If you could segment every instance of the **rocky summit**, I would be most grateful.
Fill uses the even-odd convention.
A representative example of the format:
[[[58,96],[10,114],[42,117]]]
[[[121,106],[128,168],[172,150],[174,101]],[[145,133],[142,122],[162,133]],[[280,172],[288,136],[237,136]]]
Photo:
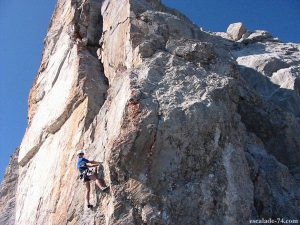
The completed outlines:
[[[249,31],[241,22],[230,25],[226,32],[206,32],[191,22],[186,16],[161,4],[159,0],[58,0],[47,34],[41,64],[29,95],[28,125],[20,147],[12,158],[0,189],[0,221],[1,225],[172,225],[236,225],[249,224],[251,220],[265,218],[300,219],[300,44],[284,43],[267,31]],[[105,182],[110,186],[109,192],[102,192],[91,183],[91,197],[92,209],[88,208],[85,201],[85,185],[78,178],[77,163],[77,152],[85,148],[86,158],[102,162]]]

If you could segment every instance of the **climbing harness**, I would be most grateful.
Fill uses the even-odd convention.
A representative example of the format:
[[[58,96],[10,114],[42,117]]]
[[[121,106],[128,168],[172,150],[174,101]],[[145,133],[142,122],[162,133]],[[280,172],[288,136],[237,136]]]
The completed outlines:
[[[80,173],[79,178],[81,180],[83,180],[83,182],[91,181],[90,180],[88,177],[91,175],[93,175],[97,172],[93,170],[90,170],[86,164],[86,162],[81,162],[79,169]]]
[[[83,180],[83,182],[91,181],[90,180],[88,177],[91,175],[93,175],[93,171],[88,169],[87,169],[80,171],[79,179],[82,180]]]

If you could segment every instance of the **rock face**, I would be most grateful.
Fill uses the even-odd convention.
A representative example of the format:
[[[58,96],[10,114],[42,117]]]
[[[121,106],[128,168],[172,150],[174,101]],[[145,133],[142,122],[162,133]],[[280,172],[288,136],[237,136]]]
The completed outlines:
[[[0,186],[0,224],[8,224],[10,225],[15,224],[15,215],[16,197],[15,199],[18,181],[18,155],[19,149],[17,149],[13,155],[12,155],[8,166],[7,167],[5,174],[4,179]]]
[[[232,225],[249,224],[249,219],[268,218],[296,219],[300,217],[299,168],[300,157],[299,96],[299,44],[283,44],[264,31],[250,32],[237,42],[201,30],[177,11],[169,9],[156,0],[58,0],[46,39],[42,63],[29,96],[28,127],[21,144],[18,159],[18,181],[15,199],[5,191],[0,195],[15,202],[15,224],[21,225],[102,224],[217,224]],[[92,202],[95,206],[93,210],[87,209],[84,200],[85,186],[77,179],[76,162],[77,149],[86,149],[87,158],[103,162],[105,180],[111,187],[110,193],[104,194],[92,187]],[[245,33],[239,27],[238,37]],[[3,225],[12,224],[7,220],[3,220]],[[2,204],[0,210],[9,206]],[[12,218],[13,212],[6,218]]]

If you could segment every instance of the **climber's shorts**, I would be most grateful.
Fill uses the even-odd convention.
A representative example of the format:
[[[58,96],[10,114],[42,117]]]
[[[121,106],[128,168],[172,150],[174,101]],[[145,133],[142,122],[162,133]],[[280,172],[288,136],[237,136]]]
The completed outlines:
[[[94,175],[91,175],[89,171],[85,171],[81,173],[79,177],[81,181],[82,180],[84,181],[82,182],[87,182],[91,180],[91,177]]]
[[[83,182],[87,182],[91,180],[90,179],[88,175],[85,175],[83,178]]]

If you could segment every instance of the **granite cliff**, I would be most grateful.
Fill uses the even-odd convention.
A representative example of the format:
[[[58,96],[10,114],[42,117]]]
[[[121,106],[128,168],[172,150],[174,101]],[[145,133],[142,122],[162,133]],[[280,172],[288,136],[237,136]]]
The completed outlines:
[[[300,219],[300,45],[282,42],[265,31],[250,31],[241,23],[231,24],[226,33],[216,33],[203,31],[182,14],[161,4],[159,0],[58,0],[45,41],[45,46],[40,67],[29,95],[28,126],[19,149],[12,158],[0,190],[0,225],[37,225],[154,224],[212,224],[237,225],[248,224],[250,219],[267,218]],[[110,193],[102,193],[92,186],[94,210],[87,209],[84,200],[85,186],[77,179],[76,154],[78,149],[85,149],[88,158],[103,162],[105,181],[111,188]]]

